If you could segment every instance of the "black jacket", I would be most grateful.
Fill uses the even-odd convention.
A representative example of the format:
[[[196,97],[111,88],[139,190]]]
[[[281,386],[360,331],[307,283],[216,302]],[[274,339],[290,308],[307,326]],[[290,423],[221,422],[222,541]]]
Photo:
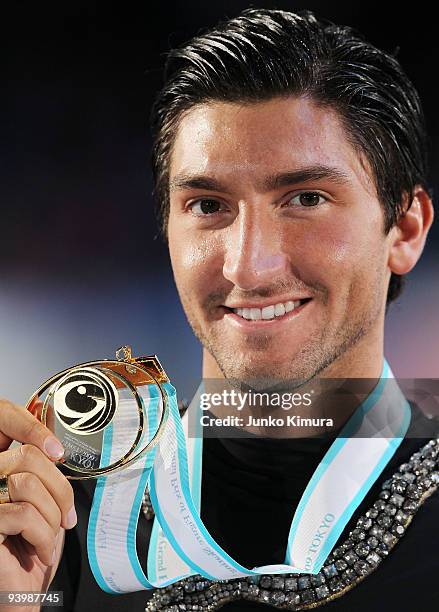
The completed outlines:
[[[231,556],[247,567],[284,562],[285,547],[292,518],[303,491],[318,464],[332,441],[317,439],[288,440],[240,439],[205,439],[203,446],[202,506],[201,516],[213,537]],[[321,606],[322,610],[344,612],[387,612],[391,610],[406,612],[419,609],[425,611],[439,609],[439,495],[437,491],[428,498],[417,512],[404,535],[375,571],[342,596]],[[102,608],[108,612],[143,611],[151,592],[143,591],[122,595],[109,595],[99,588],[90,570],[86,550],[87,525],[96,481],[74,481],[75,503],[78,515],[78,524],[73,530],[67,531],[63,556],[50,590],[62,590],[64,594],[64,611],[83,612]],[[412,420],[406,436],[393,457],[354,514],[339,539],[338,544],[346,538],[358,519],[377,499],[383,483],[422,446],[431,438],[432,426],[419,411],[412,405]],[[151,524],[140,514],[137,538],[138,555],[144,569]],[[271,606],[239,600],[225,605],[222,609],[229,611],[276,610]]]

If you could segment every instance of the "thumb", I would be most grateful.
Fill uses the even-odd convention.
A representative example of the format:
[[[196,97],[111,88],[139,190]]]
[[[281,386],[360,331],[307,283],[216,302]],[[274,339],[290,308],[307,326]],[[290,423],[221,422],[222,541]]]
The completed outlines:
[[[27,410],[6,400],[0,400],[0,452],[6,450],[10,445],[13,440],[24,443],[31,444],[37,447],[48,456],[53,459],[60,459],[64,453],[64,449],[59,441],[50,430],[34,416],[33,411],[38,416],[41,412],[41,406],[39,400],[30,404],[31,410]]]

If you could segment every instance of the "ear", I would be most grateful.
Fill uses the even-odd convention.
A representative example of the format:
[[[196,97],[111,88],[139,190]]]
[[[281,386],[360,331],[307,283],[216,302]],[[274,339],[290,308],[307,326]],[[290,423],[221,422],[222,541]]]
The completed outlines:
[[[428,233],[434,217],[434,211],[431,198],[426,190],[418,184],[414,190],[414,194],[412,204],[389,233],[389,250],[388,265],[391,272],[399,275],[403,275],[409,272],[416,264],[422,253]]]

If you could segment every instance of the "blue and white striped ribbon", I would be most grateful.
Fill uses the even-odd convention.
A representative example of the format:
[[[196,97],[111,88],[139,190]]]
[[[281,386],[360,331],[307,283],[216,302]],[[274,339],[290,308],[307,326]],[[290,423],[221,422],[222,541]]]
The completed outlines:
[[[189,419],[194,418],[191,428],[200,426],[199,389],[181,423],[175,390],[169,382],[164,385],[170,403],[170,412],[165,431],[159,443],[148,456],[123,472],[100,478],[97,484],[90,517],[88,536],[89,561],[98,584],[107,592],[120,593],[165,586],[195,573],[217,580],[269,573],[318,573],[351,516],[392,457],[405,435],[410,422],[410,407],[398,386],[386,361],[384,361],[383,372],[375,389],[356,410],[321,461],[304,492],[294,515],[286,548],[286,562],[249,569],[242,566],[215,542],[200,518],[202,434],[189,437]],[[148,480],[151,498],[156,515],[148,552],[148,579],[144,574],[137,557],[135,535],[142,495]],[[124,430],[116,431],[117,423],[105,431],[104,453],[117,456],[114,440],[119,439]],[[144,393],[145,404],[150,414],[157,411],[158,396],[151,388]]]

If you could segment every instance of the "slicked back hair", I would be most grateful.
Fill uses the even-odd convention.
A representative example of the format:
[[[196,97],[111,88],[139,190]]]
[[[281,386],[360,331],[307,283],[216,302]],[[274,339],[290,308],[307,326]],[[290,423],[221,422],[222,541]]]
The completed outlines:
[[[183,113],[196,105],[211,101],[253,103],[281,96],[306,96],[338,113],[350,142],[361,157],[369,162],[378,196],[384,212],[384,234],[388,233],[412,202],[414,186],[419,185],[427,189],[427,140],[423,114],[418,94],[395,57],[373,46],[352,28],[321,21],[308,11],[297,13],[266,9],[246,9],[237,16],[194,38],[182,46],[169,52],[165,68],[165,83],[153,106],[151,121],[153,135],[152,166],[159,221],[166,238],[169,213],[169,168],[174,140]],[[386,308],[402,291],[404,277],[392,273],[388,290]]]

